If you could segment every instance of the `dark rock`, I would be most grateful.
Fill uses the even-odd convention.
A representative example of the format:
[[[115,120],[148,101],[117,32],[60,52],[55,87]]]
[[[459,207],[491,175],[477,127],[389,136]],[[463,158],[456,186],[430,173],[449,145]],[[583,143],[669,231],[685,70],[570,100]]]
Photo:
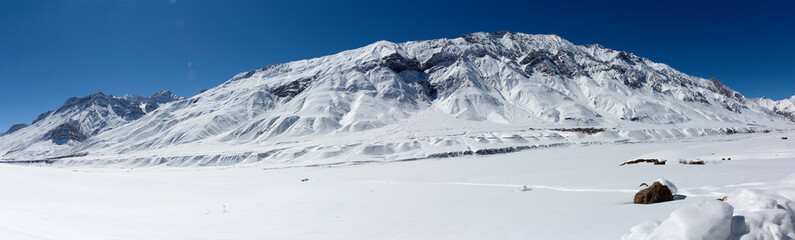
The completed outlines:
[[[637,160],[628,161],[621,164],[619,165],[621,166],[634,164],[643,163],[651,163],[655,165],[665,165],[666,161],[667,160],[651,159],[635,159]]]
[[[641,190],[635,194],[633,203],[638,204],[650,204],[671,201],[675,199],[670,189],[666,186],[658,182],[655,182],[649,187]]]
[[[271,90],[271,93],[277,96],[282,98],[289,97],[291,98],[299,94],[309,87],[309,84],[316,78],[311,77],[309,78],[304,78],[296,80],[286,84],[282,85]]]
[[[689,160],[691,161],[684,160],[680,160],[679,162],[680,164],[691,165],[705,165],[705,162],[702,160]]]
[[[55,143],[59,145],[66,143],[70,140],[79,142],[84,140],[89,137],[82,132],[78,122],[73,120],[62,124],[53,129],[49,131],[43,136],[43,140],[51,140]]]

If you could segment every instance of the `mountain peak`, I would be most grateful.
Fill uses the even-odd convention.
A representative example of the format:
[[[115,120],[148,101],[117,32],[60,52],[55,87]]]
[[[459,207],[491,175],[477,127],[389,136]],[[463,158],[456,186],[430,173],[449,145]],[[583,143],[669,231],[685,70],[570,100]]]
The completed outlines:
[[[184,99],[184,97],[179,96],[169,90],[159,90],[159,91],[152,95],[147,98],[153,103],[164,103]]]

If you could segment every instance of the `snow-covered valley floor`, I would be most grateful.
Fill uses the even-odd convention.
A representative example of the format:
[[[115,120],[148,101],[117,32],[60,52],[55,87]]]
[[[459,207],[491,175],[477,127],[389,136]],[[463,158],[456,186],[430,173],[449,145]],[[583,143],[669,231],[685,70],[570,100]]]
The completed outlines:
[[[746,134],[668,143],[612,144],[530,150],[510,154],[434,159],[406,162],[378,163],[338,167],[308,167],[268,169],[259,166],[114,168],[110,167],[43,167],[0,164],[0,239],[620,239],[635,226],[648,220],[663,221],[676,209],[726,196],[735,209],[750,209],[739,205],[755,203],[733,198],[732,192],[743,189],[761,189],[786,197],[777,204],[792,204],[795,192],[795,140],[782,140],[783,133],[771,134]],[[642,182],[650,183],[658,178],[665,178],[675,183],[684,199],[650,205],[634,205],[631,200]],[[667,165],[642,164],[619,166],[622,162],[640,158],[668,159]],[[706,165],[681,165],[680,160],[705,160]],[[784,232],[790,219],[778,219]]]

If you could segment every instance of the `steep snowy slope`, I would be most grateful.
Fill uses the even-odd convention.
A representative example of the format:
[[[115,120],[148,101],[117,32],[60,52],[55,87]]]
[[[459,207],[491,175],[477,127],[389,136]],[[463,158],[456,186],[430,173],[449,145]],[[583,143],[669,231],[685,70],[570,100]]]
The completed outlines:
[[[532,147],[591,142],[644,141],[764,130],[786,124],[786,120],[768,111],[717,81],[686,75],[669,67],[632,54],[595,45],[575,45],[555,35],[531,35],[519,33],[469,33],[458,38],[396,43],[381,41],[361,48],[323,57],[275,65],[239,74],[223,84],[186,100],[163,106],[138,120],[103,132],[71,148],[59,150],[59,155],[88,151],[91,155],[79,159],[140,164],[207,165],[265,161],[272,165],[302,162],[307,164],[427,158],[432,153],[474,151],[487,148]],[[593,135],[561,130],[575,127],[595,127],[602,130]],[[27,151],[7,153],[5,158],[17,156],[46,156],[54,153]]]
[[[795,121],[795,96],[793,96],[788,99],[785,99],[777,101],[764,97],[762,98],[752,98],[751,100],[756,102],[764,108],[784,117],[793,121]]]
[[[30,152],[44,154],[61,149],[69,148],[87,139],[104,131],[123,125],[128,122],[138,119],[147,113],[157,109],[162,104],[177,100],[184,99],[167,90],[162,90],[149,97],[143,97],[131,95],[116,97],[99,92],[88,96],[79,98],[75,97],[69,99],[58,109],[41,114],[32,124],[17,124],[11,127],[0,139],[0,154],[12,155],[16,152]]]

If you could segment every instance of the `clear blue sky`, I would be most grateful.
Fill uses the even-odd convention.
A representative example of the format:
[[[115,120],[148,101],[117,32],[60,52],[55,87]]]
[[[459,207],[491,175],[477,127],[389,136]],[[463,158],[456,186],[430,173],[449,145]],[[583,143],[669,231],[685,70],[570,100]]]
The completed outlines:
[[[188,98],[202,89],[215,87],[237,73],[276,63],[321,56],[363,46],[379,40],[396,42],[457,37],[462,34],[481,31],[490,32],[504,30],[528,33],[555,33],[576,44],[596,43],[668,64],[685,73],[707,78],[714,77],[749,97],[767,96],[779,100],[795,94],[795,5],[793,1],[700,3],[660,1],[628,1],[624,2],[582,1],[461,1],[250,1],[132,0],[30,1],[0,0],[0,133],[14,123],[30,123],[38,114],[58,107],[69,97],[86,95],[100,91],[118,96],[123,94],[150,95],[160,89],[168,89]]]

